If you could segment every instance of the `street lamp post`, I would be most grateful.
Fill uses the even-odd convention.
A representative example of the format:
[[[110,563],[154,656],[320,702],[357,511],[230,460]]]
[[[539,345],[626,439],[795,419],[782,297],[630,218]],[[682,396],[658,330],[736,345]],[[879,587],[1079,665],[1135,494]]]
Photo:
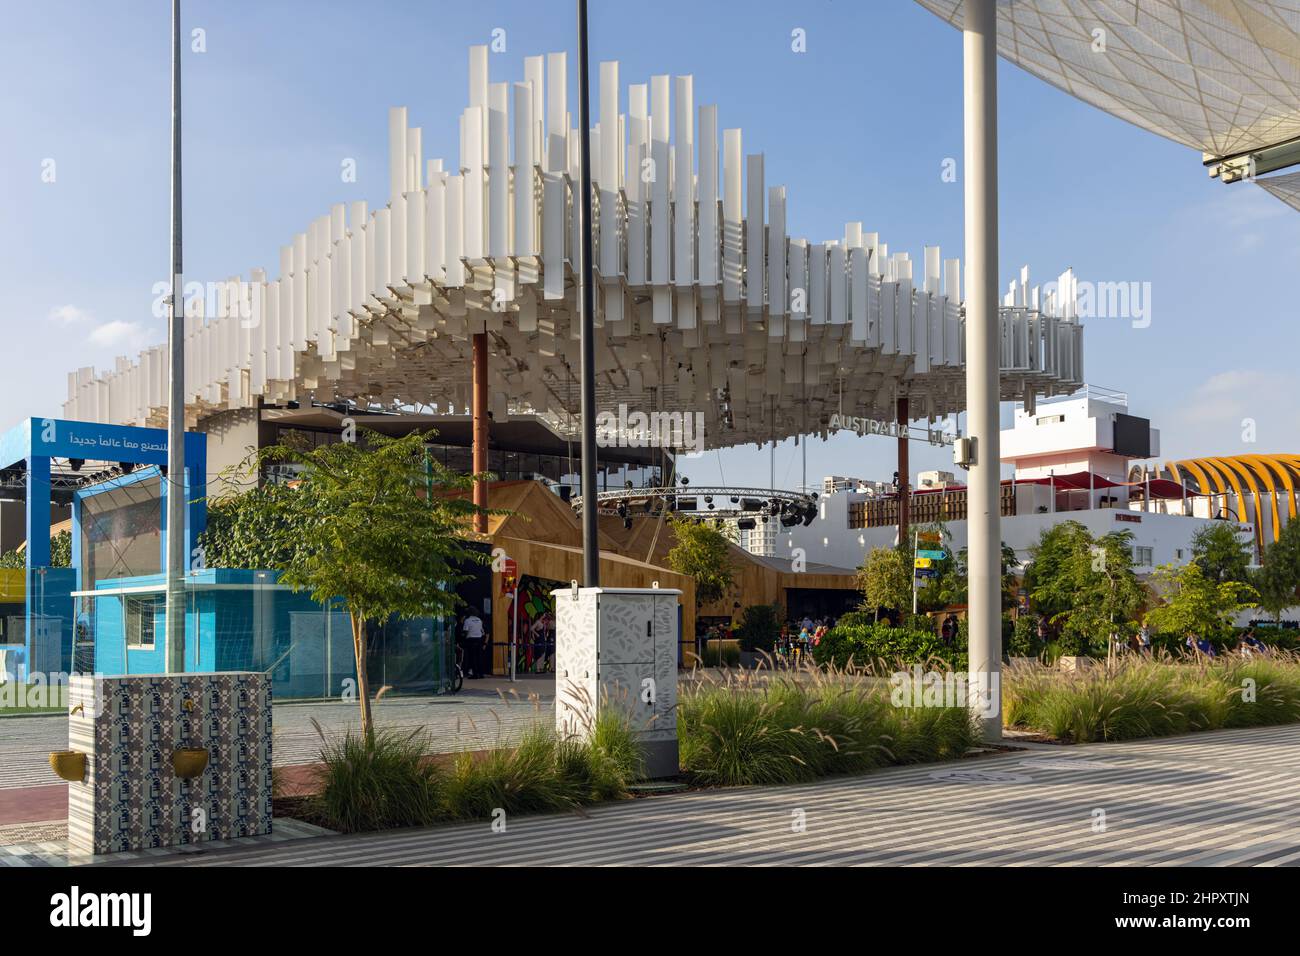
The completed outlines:
[[[985,740],[1001,738],[1001,702],[1000,683],[1001,629],[999,387],[997,160],[997,49],[995,0],[966,0],[963,32],[964,68],[965,249],[967,264],[966,313],[966,379],[968,430],[974,441],[974,458],[969,471],[968,560],[970,685],[973,695],[983,688],[990,697],[973,701]]]
[[[171,253],[168,337],[169,381],[166,522],[166,641],[165,666],[168,674],[184,671],[186,532],[185,467],[184,314],[182,288],[181,85],[181,45],[180,0],[172,0],[172,127],[171,150]]]
[[[578,0],[579,88],[580,182],[581,198],[577,205],[580,261],[579,279],[580,283],[581,441],[581,479],[584,586],[599,587],[599,562],[596,472],[596,441],[594,309],[591,226],[592,222],[587,4],[586,0]]]

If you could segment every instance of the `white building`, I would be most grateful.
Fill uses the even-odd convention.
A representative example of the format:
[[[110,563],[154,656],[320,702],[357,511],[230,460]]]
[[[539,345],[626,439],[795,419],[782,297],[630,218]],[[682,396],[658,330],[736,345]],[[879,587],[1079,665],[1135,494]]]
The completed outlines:
[[[1032,412],[1017,408],[1013,427],[1001,432],[1002,461],[1015,469],[1002,485],[1001,539],[1015,550],[1022,564],[1027,561],[1043,530],[1066,519],[1082,523],[1094,537],[1114,531],[1132,532],[1135,567],[1141,574],[1163,564],[1189,561],[1192,535],[1224,510],[1214,505],[1214,494],[1165,477],[1153,461],[1159,453],[1160,435],[1148,420],[1129,414],[1126,394],[1087,386],[1075,395],[1053,401],[1040,401]],[[898,497],[849,491],[821,497],[818,518],[809,526],[779,530],[775,552],[781,557],[795,548],[803,548],[808,561],[846,567],[859,566],[868,551],[897,543]],[[911,526],[915,527],[942,521],[950,533],[954,550],[967,544],[966,485],[943,471],[922,474],[911,495]],[[1256,537],[1253,523],[1235,520],[1244,540]]]
[[[741,547],[751,554],[763,557],[776,557],[778,523],[774,520],[767,521],[760,519],[754,519],[758,522],[753,529],[739,531]]]
[[[853,477],[839,476],[825,476],[822,480],[822,495],[830,495],[838,492],[851,491],[871,491],[882,490],[887,483]]]

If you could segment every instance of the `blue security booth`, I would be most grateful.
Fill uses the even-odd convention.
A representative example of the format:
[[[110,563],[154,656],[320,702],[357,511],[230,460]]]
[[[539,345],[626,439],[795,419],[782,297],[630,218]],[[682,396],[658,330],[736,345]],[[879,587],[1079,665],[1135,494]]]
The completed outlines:
[[[134,531],[136,552],[144,542],[152,553],[156,538],[157,550],[143,560],[161,571],[166,563],[167,430],[47,418],[30,418],[0,436],[0,486],[5,497],[22,497],[26,517],[25,603],[23,640],[4,644],[7,671],[22,682],[34,675],[67,674],[76,668],[76,644],[92,640],[91,634],[77,634],[74,594],[101,578],[130,571],[125,560],[101,562],[105,567],[86,566],[88,554],[111,553],[119,546],[113,534]],[[186,551],[192,555],[205,524],[206,435],[189,431],[185,436]],[[51,568],[50,541],[52,506],[57,503],[72,506],[72,539],[70,568]],[[95,514],[96,502],[109,502],[115,492],[119,497],[137,494],[135,513],[107,514],[102,522],[87,522],[87,514]],[[130,560],[138,564],[142,560],[137,553]]]
[[[167,438],[165,430],[50,419],[30,419],[0,438],[3,495],[25,500],[27,541],[24,626],[21,643],[0,643],[3,669],[20,682],[60,680],[72,672],[124,676],[165,672]],[[197,546],[207,523],[205,434],[194,432],[185,435],[186,552],[184,672],[264,672],[277,699],[336,698],[355,686],[356,670],[349,615],[337,599],[322,603],[283,584],[275,570],[208,568]],[[442,694],[451,684],[455,669],[453,622],[429,617],[391,619],[369,624],[368,674],[374,687],[401,693]],[[50,567],[51,504],[71,506],[71,566]]]

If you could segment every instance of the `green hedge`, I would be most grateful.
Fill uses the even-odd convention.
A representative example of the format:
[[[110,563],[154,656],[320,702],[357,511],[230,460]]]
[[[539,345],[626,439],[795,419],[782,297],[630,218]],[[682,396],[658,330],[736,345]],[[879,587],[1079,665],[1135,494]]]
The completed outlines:
[[[957,642],[947,647],[927,618],[915,618],[898,628],[886,622],[874,622],[866,613],[856,612],[842,617],[813,650],[814,660],[819,664],[843,668],[850,664],[867,666],[881,660],[890,665],[924,663],[933,660],[940,660],[959,670],[967,668],[965,630],[960,628]]]

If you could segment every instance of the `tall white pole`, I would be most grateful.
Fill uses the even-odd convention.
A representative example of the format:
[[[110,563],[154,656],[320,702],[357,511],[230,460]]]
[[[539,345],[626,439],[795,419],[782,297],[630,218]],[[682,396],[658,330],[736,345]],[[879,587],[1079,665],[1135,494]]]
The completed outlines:
[[[166,646],[165,665],[168,673],[184,672],[186,538],[185,534],[186,494],[184,441],[185,421],[184,364],[184,317],[182,285],[181,79],[181,43],[180,0],[172,0],[172,128],[171,151],[171,284],[169,307],[169,387],[168,428],[166,613]]]
[[[968,428],[974,441],[974,461],[969,472],[968,558],[969,612],[969,663],[973,703],[986,741],[1001,738],[1000,515],[999,509],[1000,469],[998,282],[996,17],[995,0],[966,0],[963,35],[964,71],[965,248],[967,264],[966,315],[966,379]],[[982,689],[982,700],[974,697]]]

